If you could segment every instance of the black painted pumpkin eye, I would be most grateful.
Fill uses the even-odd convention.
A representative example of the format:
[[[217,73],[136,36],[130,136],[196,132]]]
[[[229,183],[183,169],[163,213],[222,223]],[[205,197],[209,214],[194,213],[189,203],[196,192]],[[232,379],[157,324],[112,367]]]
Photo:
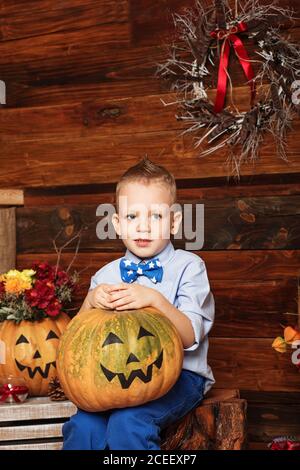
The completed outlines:
[[[116,335],[113,333],[109,333],[109,334],[103,344],[102,347],[106,346],[111,344],[118,343],[124,344],[122,340]]]
[[[25,343],[29,343],[29,342],[25,336],[24,335],[20,335],[20,336],[17,341],[16,344],[16,345],[18,344]]]
[[[46,340],[53,339],[59,339],[59,338],[56,334],[56,333],[51,330],[50,330],[47,336]]]
[[[139,332],[137,340],[138,339],[139,339],[146,336],[150,336],[154,337],[154,335],[142,327],[141,326]]]

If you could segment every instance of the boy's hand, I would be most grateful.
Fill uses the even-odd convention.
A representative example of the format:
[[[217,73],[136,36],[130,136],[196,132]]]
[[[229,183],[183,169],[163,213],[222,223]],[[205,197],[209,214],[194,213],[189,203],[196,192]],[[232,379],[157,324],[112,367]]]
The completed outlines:
[[[118,310],[135,309],[142,308],[150,306],[155,307],[158,299],[161,295],[159,292],[154,289],[148,287],[142,286],[136,283],[132,284],[124,283],[119,283],[121,284],[111,285],[107,288],[110,295],[111,304],[113,309]]]
[[[88,300],[91,306],[91,308],[96,308],[113,309],[111,302],[109,291],[108,289],[113,286],[110,284],[99,284],[98,286],[89,292],[88,296]]]

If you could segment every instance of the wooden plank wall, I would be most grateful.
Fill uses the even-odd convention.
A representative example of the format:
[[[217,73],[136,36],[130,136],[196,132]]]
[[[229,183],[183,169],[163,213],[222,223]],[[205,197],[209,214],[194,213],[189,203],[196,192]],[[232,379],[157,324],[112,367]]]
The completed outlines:
[[[122,173],[147,153],[152,160],[166,166],[176,177],[179,190],[179,201],[205,204],[205,244],[199,255],[205,260],[216,301],[216,323],[211,336],[210,361],[215,373],[218,387],[240,388],[242,396],[249,400],[249,440],[252,448],[264,447],[275,434],[296,434],[300,439],[300,377],[288,356],[279,356],[271,348],[272,338],[281,332],[281,324],[292,323],[295,317],[284,315],[283,312],[297,312],[297,278],[300,268],[300,157],[299,120],[295,120],[288,142],[288,163],[277,158],[272,139],[268,137],[262,147],[260,164],[244,166],[240,183],[228,178],[224,151],[201,159],[191,140],[179,134],[183,125],[174,119],[175,108],[162,106],[161,99],[171,103],[174,98],[165,85],[155,77],[156,64],[165,57],[164,43],[172,38],[171,14],[193,4],[192,0],[65,0],[56,4],[47,0],[0,0],[0,79],[6,82],[8,104],[0,109],[0,131],[1,147],[0,188],[25,189],[24,206],[17,209],[17,265],[26,268],[36,259],[55,261],[52,240],[59,234],[57,241],[60,246],[69,240],[81,227],[85,227],[74,267],[81,271],[82,284],[76,305],[80,304],[88,288],[90,276],[107,262],[124,254],[120,240],[99,241],[95,233],[97,205],[103,202],[114,202],[115,184]],[[233,59],[231,67],[237,105],[243,110],[248,104],[248,91],[239,65]],[[66,266],[73,258],[74,243],[67,247],[63,261]],[[300,19],[289,32],[291,38],[298,42]],[[297,0],[280,0],[281,5],[290,5],[300,12]],[[184,247],[184,241],[175,240],[175,247]],[[250,55],[254,47],[249,43],[247,48]]]

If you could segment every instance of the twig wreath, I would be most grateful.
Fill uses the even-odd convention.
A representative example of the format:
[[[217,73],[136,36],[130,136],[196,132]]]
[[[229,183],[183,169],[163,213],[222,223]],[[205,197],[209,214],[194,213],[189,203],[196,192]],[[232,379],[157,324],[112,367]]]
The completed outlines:
[[[268,5],[261,5],[259,0],[235,0],[235,7],[231,9],[227,0],[215,0],[211,6],[203,6],[201,0],[197,0],[194,9],[186,10],[183,15],[174,14],[175,33],[179,40],[169,47],[167,62],[158,66],[158,75],[170,82],[172,91],[177,92],[176,104],[181,108],[177,119],[185,121],[187,127],[183,132],[195,135],[196,147],[200,147],[205,140],[210,146],[198,156],[205,156],[225,147],[228,151],[227,163],[231,168],[231,172],[239,178],[241,165],[248,161],[253,163],[258,160],[260,146],[267,132],[274,136],[278,156],[287,161],[286,146],[286,136],[294,115],[300,111],[299,105],[294,98],[297,78],[300,77],[300,47],[279,34],[280,24],[293,21],[294,11],[278,6],[275,1]],[[248,111],[240,112],[233,103],[234,92],[228,67],[230,53],[233,49],[246,77],[246,82],[249,86],[250,105]],[[207,89],[211,87],[211,76],[218,66],[218,77],[215,104],[208,98]],[[255,58],[249,58],[244,40],[253,41],[255,48]],[[229,82],[232,105],[225,107],[225,99]],[[252,64],[255,62],[260,64],[259,70],[255,75]],[[258,85],[264,94],[258,96]],[[262,87],[263,83],[269,86]]]

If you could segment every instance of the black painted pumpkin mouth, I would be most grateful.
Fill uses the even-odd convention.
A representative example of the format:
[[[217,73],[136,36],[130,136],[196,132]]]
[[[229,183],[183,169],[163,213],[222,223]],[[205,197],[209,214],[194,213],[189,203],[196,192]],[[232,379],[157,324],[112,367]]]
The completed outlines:
[[[153,367],[155,366],[159,369],[161,368],[163,360],[163,349],[160,354],[156,360],[147,367],[146,373],[143,372],[142,369],[132,370],[127,380],[124,373],[115,373],[106,368],[101,364],[99,364],[106,378],[110,383],[114,378],[114,377],[118,376],[121,385],[123,389],[129,388],[132,383],[134,379],[138,377],[142,382],[147,383],[151,381],[152,377]]]
[[[20,363],[15,359],[16,364],[20,371],[24,371],[26,368],[28,371],[29,376],[32,380],[36,374],[37,373],[39,373],[44,379],[48,378],[50,366],[53,365],[54,368],[56,368],[56,361],[51,362],[46,364],[44,370],[40,369],[42,368],[38,366],[34,368],[28,367],[30,366],[25,366]]]

